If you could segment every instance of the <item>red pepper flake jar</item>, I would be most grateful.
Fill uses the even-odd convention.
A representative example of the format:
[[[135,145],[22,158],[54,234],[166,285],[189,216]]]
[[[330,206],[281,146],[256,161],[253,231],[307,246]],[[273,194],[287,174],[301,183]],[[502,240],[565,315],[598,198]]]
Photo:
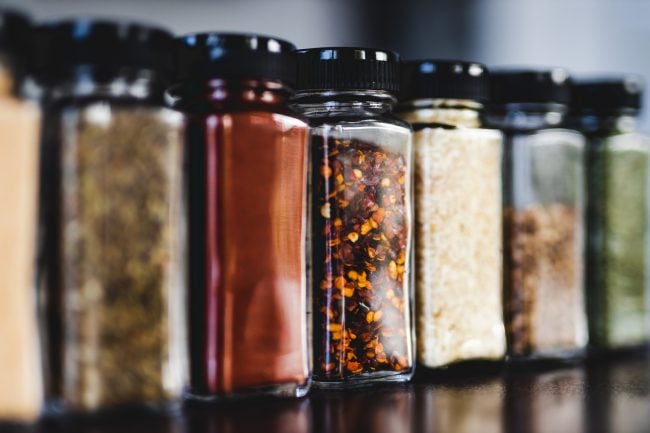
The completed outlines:
[[[295,68],[292,44],[278,39],[253,35],[208,33],[187,35],[179,39],[178,58],[178,82],[170,92],[178,98],[177,106],[188,114],[187,150],[189,175],[189,254],[191,374],[191,396],[207,399],[236,395],[265,394],[300,397],[307,392],[311,380],[307,333],[307,303],[305,251],[308,124],[288,107],[287,102],[293,91]]]
[[[413,372],[412,291],[411,275],[412,199],[412,132],[408,124],[393,116],[394,95],[398,88],[398,56],[393,52],[356,48],[319,48],[297,51],[298,88],[294,101],[297,108],[311,120],[311,167],[310,211],[313,329],[314,382],[321,387],[341,387],[372,382],[409,380]]]

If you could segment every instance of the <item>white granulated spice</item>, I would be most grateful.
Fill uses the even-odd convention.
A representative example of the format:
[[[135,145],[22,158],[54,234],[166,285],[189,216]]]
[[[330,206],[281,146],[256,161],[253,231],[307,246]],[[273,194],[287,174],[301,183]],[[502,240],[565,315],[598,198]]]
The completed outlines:
[[[417,303],[418,359],[424,366],[437,367],[462,360],[479,359],[495,359],[503,357],[506,346],[502,312],[502,260],[501,135],[497,131],[474,128],[424,128],[415,132],[416,194],[415,202],[416,216]]]

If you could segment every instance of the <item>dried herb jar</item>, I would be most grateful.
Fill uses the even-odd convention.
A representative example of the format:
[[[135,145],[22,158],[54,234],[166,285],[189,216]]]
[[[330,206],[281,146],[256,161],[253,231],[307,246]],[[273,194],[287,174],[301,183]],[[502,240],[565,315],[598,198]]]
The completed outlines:
[[[502,310],[502,188],[501,169],[502,137],[499,131],[482,127],[482,113],[490,93],[488,72],[484,65],[455,61],[423,60],[402,63],[399,115],[414,127],[415,171],[415,218],[416,300],[417,358],[421,365],[433,368],[464,360],[499,359],[505,355],[506,342]]]
[[[38,180],[40,113],[36,106],[26,100],[21,89],[29,65],[25,62],[30,41],[31,24],[26,16],[7,10],[0,10],[0,199],[3,209],[0,213],[0,242],[3,246],[0,260],[0,430],[5,422],[29,422],[36,418],[41,410],[43,397],[41,354],[39,348],[35,282],[36,278],[36,254],[38,194]]]
[[[204,399],[259,394],[301,397],[307,392],[311,380],[308,340],[305,246],[308,127],[306,121],[287,107],[295,80],[294,45],[278,39],[253,35],[209,33],[188,35],[178,41],[178,83],[171,89],[178,106],[188,114],[187,147],[189,178],[189,200],[191,396]]]
[[[641,78],[636,76],[585,79],[572,84],[572,122],[586,135],[588,142],[588,186],[587,297],[590,343],[594,348],[609,349],[638,346],[648,342],[650,335],[650,315],[648,299],[648,271],[649,249],[648,243],[650,186],[649,181],[650,138],[638,132],[636,120],[640,110],[643,85]]]
[[[560,68],[548,70],[491,71],[493,105],[489,110],[487,120],[491,126],[501,129],[505,135],[504,158],[504,313],[508,343],[508,354],[512,357],[569,357],[583,352],[587,341],[584,278],[585,197],[585,139],[580,133],[563,127],[570,93],[568,72]]]
[[[49,393],[72,411],[90,411],[134,405],[162,407],[179,399],[186,380],[185,315],[185,257],[183,197],[183,115],[166,107],[163,94],[170,74],[173,38],[163,30],[133,23],[81,20],[50,23],[40,28],[40,78],[45,88],[44,187],[47,261],[46,298],[50,382]]]
[[[398,82],[398,56],[391,52],[359,48],[318,48],[297,51],[298,87],[294,102],[296,108],[309,118],[311,128],[310,243],[313,323],[314,381],[320,387],[341,387],[372,382],[409,380],[413,371],[413,356],[411,258],[412,228],[412,132],[410,126],[392,114]]]

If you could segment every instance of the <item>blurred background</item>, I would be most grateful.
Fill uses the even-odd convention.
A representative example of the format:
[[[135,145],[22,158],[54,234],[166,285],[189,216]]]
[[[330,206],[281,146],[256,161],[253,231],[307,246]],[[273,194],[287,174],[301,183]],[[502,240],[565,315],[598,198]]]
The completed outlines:
[[[403,58],[433,57],[479,61],[491,65],[544,65],[568,67],[574,74],[632,72],[650,78],[650,0],[640,0],[109,0],[0,0],[3,5],[20,8],[30,13],[37,19],[51,19],[73,15],[99,16],[137,19],[162,25],[177,33],[213,30],[258,32],[285,38],[302,48],[329,45],[361,45],[390,48],[399,52]],[[641,128],[650,131],[650,110],[644,110]],[[650,101],[646,92],[645,107]]]

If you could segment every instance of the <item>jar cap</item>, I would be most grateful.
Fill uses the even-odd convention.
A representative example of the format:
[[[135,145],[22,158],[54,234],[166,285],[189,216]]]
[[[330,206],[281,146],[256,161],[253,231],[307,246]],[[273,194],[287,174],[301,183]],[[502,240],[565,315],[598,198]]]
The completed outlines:
[[[31,24],[27,16],[15,11],[8,9],[0,9],[0,52],[6,56],[11,68],[22,70],[28,67],[30,59],[27,57],[31,51]]]
[[[171,34],[161,28],[130,22],[119,22],[96,19],[75,19],[46,23],[38,28],[37,43],[38,52],[37,56],[39,79],[48,82],[54,82],[63,79],[81,68],[87,68],[95,73],[110,76],[122,70],[129,70],[133,71],[146,70],[154,72],[167,79],[171,75],[173,38]]]
[[[400,100],[404,102],[410,100],[428,98],[473,100],[480,102],[488,102],[490,94],[490,83],[487,68],[483,65],[478,63],[449,60],[443,60],[425,59],[427,60],[404,61],[401,65],[401,81]]]
[[[324,47],[307,49],[296,51],[297,67],[297,91],[314,90],[382,90],[395,94],[399,91],[399,57],[397,53],[390,51],[366,48],[346,47]]]
[[[215,78],[239,78],[279,80],[292,88],[295,84],[295,64],[292,53],[295,49],[294,45],[289,42],[274,37],[251,34],[225,33],[197,33],[185,35],[177,39],[176,54],[176,76],[174,81],[178,83]]]
[[[490,74],[492,93],[491,97],[494,104],[524,103],[545,103],[568,104],[570,100],[570,76],[567,70],[562,68],[554,68],[550,69],[506,69],[492,70]]]
[[[617,111],[626,109],[633,110],[640,110],[642,102],[642,96],[645,85],[643,78],[641,76],[629,74],[618,76],[595,78],[586,78],[577,80],[572,83],[572,96],[571,105],[573,110],[579,112],[611,113]]]

